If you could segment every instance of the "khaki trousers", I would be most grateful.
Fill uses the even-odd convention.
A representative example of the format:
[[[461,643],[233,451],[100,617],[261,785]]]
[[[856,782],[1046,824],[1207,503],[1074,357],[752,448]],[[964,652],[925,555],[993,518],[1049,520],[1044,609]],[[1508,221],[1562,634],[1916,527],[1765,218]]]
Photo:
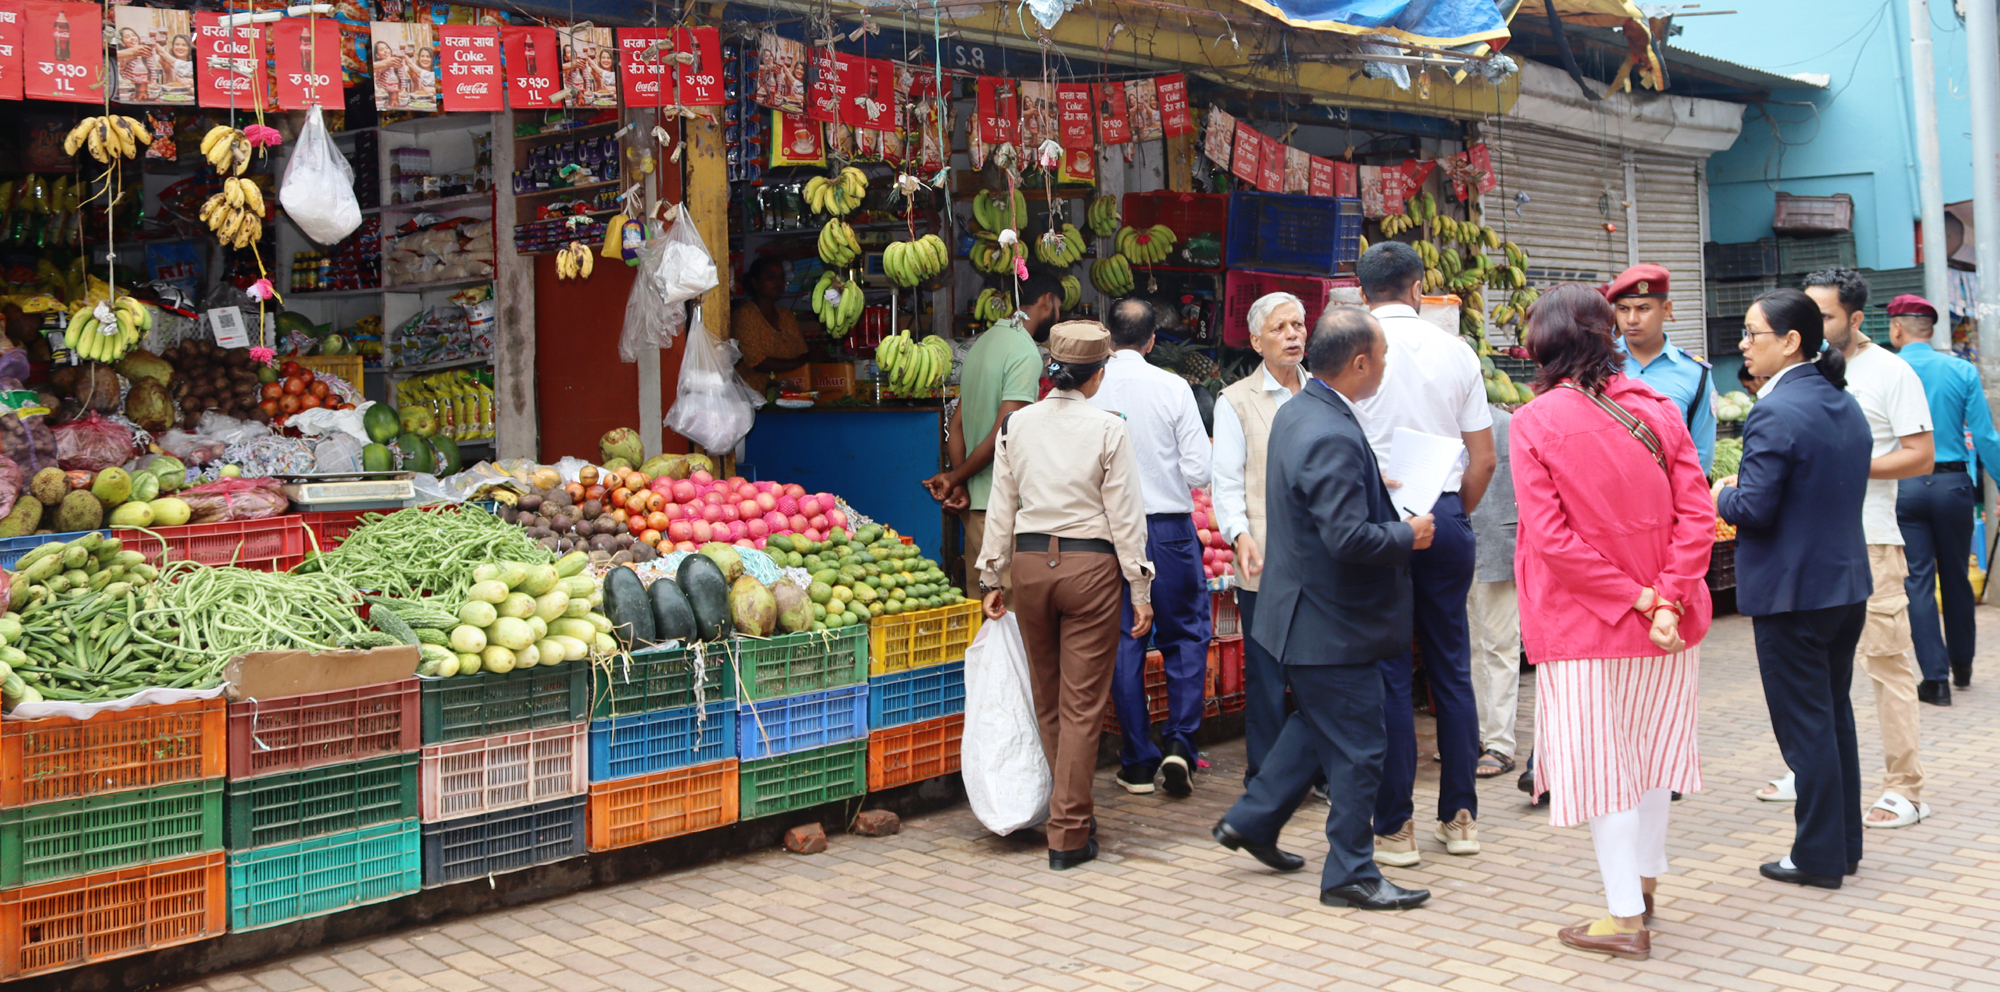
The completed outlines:
[[[960,514],[965,531],[964,547],[965,593],[968,598],[978,600],[982,598],[978,565],[983,549],[983,541],[987,512],[966,510]],[[1011,568],[1001,571],[1002,590],[1011,593],[1013,588]]]
[[[1471,646],[1471,680],[1477,715],[1481,750],[1512,756],[1516,751],[1516,738],[1521,640],[1516,583],[1511,580],[1499,582],[1472,582],[1467,605]]]
[[[1018,620],[1029,663],[1034,705],[1053,781],[1047,835],[1050,850],[1074,851],[1087,845],[1093,808],[1092,792],[1098,749],[1115,669],[1124,584],[1114,556],[1100,553],[1056,554],[1044,551],[1015,553],[1015,589],[1006,597]]]
[[[1919,705],[1916,692],[1920,678],[1912,644],[1904,580],[1908,573],[1903,548],[1895,545],[1872,545],[1868,547],[1874,590],[1868,602],[1865,625],[1856,652],[1860,665],[1874,683],[1878,724],[1882,735],[1885,760],[1883,790],[1896,792],[1913,803],[1919,802],[1924,778],[1920,757]]]

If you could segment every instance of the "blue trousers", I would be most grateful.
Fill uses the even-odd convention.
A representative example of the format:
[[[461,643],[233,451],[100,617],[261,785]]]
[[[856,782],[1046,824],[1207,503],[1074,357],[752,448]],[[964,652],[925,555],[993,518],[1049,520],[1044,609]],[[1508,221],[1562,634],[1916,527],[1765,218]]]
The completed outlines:
[[[1254,778],[1277,737],[1286,718],[1286,684],[1283,666],[1250,635],[1256,608],[1257,593],[1239,588],[1235,592],[1244,634],[1244,704],[1246,763],[1245,784]]]
[[[1760,671],[1775,736],[1788,767],[1796,773],[1795,838],[1790,854],[1796,869],[1834,879],[1844,876],[1846,863],[1860,860],[1863,852],[1862,800],[1854,714],[1850,693],[1855,652],[1867,615],[1865,602],[1845,606],[1753,616],[1753,631]]]
[[[1431,547],[1412,554],[1410,567],[1413,595],[1415,633],[1424,653],[1425,671],[1430,688],[1442,761],[1438,820],[1451,820],[1461,808],[1478,817],[1475,768],[1479,747],[1477,709],[1471,685],[1469,632],[1466,604],[1475,569],[1475,541],[1469,520],[1457,493],[1447,493],[1434,505],[1435,533]],[[1396,833],[1414,815],[1413,794],[1417,759],[1412,693],[1413,657],[1407,652],[1380,663],[1387,748],[1375,813],[1375,833],[1385,835]]]
[[[1970,666],[1975,648],[1974,598],[1966,568],[1974,527],[1974,508],[1979,495],[1976,481],[1966,472],[1948,472],[1900,480],[1896,511],[1909,567],[1905,585],[1909,603],[1908,615],[1915,652],[1923,680],[1940,681],[1950,678],[1950,668]],[[1942,595],[1942,628],[1939,621],[1939,591]]]
[[[1144,682],[1146,643],[1129,635],[1133,620],[1129,588],[1125,593],[1112,700],[1124,740],[1121,755],[1122,766],[1157,769],[1165,745],[1178,740],[1190,757],[1199,754],[1195,740],[1204,707],[1208,649],[1212,626],[1200,548],[1190,514],[1160,514],[1148,516],[1147,554],[1156,571],[1151,588],[1153,646],[1162,653],[1167,681],[1169,712],[1157,746],[1153,742]]]

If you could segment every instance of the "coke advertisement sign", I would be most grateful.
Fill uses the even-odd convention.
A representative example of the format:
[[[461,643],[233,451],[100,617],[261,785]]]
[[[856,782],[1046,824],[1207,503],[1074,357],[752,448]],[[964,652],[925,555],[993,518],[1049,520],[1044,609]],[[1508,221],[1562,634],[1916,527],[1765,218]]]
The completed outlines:
[[[562,56],[555,29],[533,26],[508,26],[501,28],[508,104],[515,109],[547,109],[561,106],[553,95],[563,88]]]
[[[443,110],[450,111],[490,112],[502,110],[504,82],[500,30],[495,26],[441,25],[438,30],[443,80]]]
[[[626,106],[636,108],[662,107],[675,102],[671,81],[675,65],[674,28],[618,28],[616,34],[620,65],[621,90]]]
[[[680,28],[676,40],[679,52],[693,54],[693,62],[682,60],[677,63],[680,67],[680,104],[691,107],[722,106],[730,102],[726,89],[719,30],[714,27]]]
[[[275,93],[279,109],[295,110],[328,105],[343,106],[339,25],[314,18],[286,18],[271,25],[277,75]]]
[[[222,26],[222,14],[198,12],[194,16],[196,37],[195,50],[197,65],[197,102],[201,107],[216,108],[253,109],[264,99],[263,38],[261,25],[239,25],[229,29]],[[52,3],[45,6],[67,7],[71,4]],[[32,5],[40,0],[30,0],[32,21]]]
[[[25,5],[23,0],[0,0],[0,100],[23,100],[22,52],[21,45],[25,20]]]
[[[25,0],[25,93],[26,97],[74,102],[102,103],[103,98],[105,54],[101,36],[102,10],[85,4],[39,0]]]

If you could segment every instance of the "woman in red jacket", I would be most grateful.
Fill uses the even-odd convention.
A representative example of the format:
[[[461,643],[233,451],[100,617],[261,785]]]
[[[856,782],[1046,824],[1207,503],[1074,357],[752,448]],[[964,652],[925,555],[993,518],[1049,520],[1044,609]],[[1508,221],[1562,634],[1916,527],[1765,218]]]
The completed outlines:
[[[1611,915],[1559,933],[1565,945],[1643,960],[1651,950],[1644,919],[1652,914],[1654,881],[1667,867],[1665,840],[1671,792],[1696,792],[1701,786],[1696,736],[1699,644],[1712,614],[1704,579],[1713,540],[1714,511],[1694,444],[1675,404],[1623,370],[1612,307],[1599,293],[1571,283],[1542,296],[1530,313],[1525,345],[1541,367],[1534,401],[1513,415],[1509,449],[1519,515],[1516,569],[1524,647],[1536,670],[1536,787],[1552,792],[1551,823],[1560,827],[1589,822]]]

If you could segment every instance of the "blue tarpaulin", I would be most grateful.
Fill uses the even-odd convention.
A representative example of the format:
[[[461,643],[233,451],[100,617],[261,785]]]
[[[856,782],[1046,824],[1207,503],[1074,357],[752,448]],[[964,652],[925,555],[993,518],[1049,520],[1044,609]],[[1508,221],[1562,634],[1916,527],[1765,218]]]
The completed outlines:
[[[1295,27],[1360,35],[1380,35],[1431,47],[1453,47],[1483,42],[1503,42],[1510,37],[1505,10],[1491,0],[1243,0],[1247,5],[1271,15]]]

